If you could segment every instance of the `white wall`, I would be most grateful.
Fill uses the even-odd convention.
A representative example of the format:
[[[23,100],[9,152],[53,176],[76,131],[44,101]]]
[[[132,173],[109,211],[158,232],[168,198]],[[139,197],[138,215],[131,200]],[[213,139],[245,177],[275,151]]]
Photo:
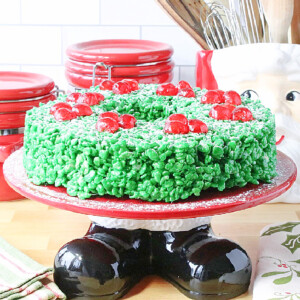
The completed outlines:
[[[184,79],[195,85],[195,63],[196,53],[200,48],[196,42],[167,15],[155,0],[0,0],[0,70],[15,70],[41,73],[50,76],[61,88],[66,89],[67,84],[64,75],[64,69],[65,51],[68,45],[79,42],[98,39],[117,38],[147,39],[165,42],[171,44],[174,48],[174,59],[176,64],[174,82]]]

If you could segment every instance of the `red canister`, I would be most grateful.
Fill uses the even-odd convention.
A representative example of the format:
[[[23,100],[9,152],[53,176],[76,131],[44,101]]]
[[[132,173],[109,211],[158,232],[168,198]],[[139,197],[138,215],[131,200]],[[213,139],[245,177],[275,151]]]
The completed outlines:
[[[57,90],[55,87],[54,81],[50,78],[40,74],[24,72],[10,72],[2,71],[0,74],[0,201],[7,200],[15,200],[23,197],[10,188],[6,182],[3,175],[3,164],[5,160],[11,153],[23,146],[23,136],[26,111],[40,104],[56,99]]]
[[[3,164],[6,158],[13,152],[18,149],[22,147],[23,143],[23,134],[10,134],[12,135],[0,136],[0,200],[3,201],[14,200],[23,198],[23,196],[19,195],[19,194],[9,187],[4,178],[3,171]]]
[[[74,44],[67,48],[67,60],[65,64],[65,73],[67,80],[72,87],[79,88],[88,88],[99,83],[104,78],[112,79],[114,81],[118,81],[128,77],[136,80],[141,83],[162,83],[171,81],[173,77],[174,62],[172,60],[173,49],[170,45],[156,41],[142,40],[117,39],[115,40],[97,40]]]

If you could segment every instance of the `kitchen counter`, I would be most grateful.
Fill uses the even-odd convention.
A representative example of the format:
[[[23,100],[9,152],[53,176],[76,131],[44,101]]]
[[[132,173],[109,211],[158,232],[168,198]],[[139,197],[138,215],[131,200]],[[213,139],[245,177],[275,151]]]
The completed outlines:
[[[90,222],[87,216],[61,210],[36,202],[27,199],[23,200],[6,202],[0,202],[0,236],[4,238],[15,247],[22,251],[33,259],[44,265],[52,266],[54,258],[59,248],[71,240],[84,235],[89,226]],[[280,222],[300,220],[300,204],[266,204],[242,211],[224,215],[217,216],[213,218],[212,225],[216,235],[230,238],[242,246],[248,253],[251,258],[254,271],[255,269],[258,248],[259,232],[265,225],[273,223]],[[158,299],[163,300],[181,300],[188,299],[179,292],[172,285],[156,276],[150,276],[145,278],[130,291],[123,299],[138,300],[154,300]],[[245,294],[235,299],[252,299],[250,286],[248,294]]]

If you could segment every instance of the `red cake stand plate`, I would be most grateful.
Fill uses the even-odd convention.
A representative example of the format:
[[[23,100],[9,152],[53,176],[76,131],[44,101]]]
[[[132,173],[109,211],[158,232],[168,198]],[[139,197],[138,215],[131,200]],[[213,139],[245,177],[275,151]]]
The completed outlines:
[[[234,188],[219,192],[214,190],[202,193],[200,197],[190,198],[184,201],[180,201],[173,203],[149,202],[140,200],[109,197],[95,197],[88,200],[82,200],[76,197],[69,196],[64,188],[60,188],[49,186],[36,186],[29,181],[22,163],[23,156],[22,148],[12,154],[5,162],[4,167],[4,175],[9,185],[19,193],[28,198],[59,208],[83,214],[107,217],[129,219],[177,219],[210,216],[218,214],[228,213],[256,206],[271,200],[279,196],[290,188],[296,179],[297,171],[296,166],[292,160],[284,154],[278,151],[278,157],[277,170],[278,176],[273,179],[271,183],[262,183],[258,185],[249,184],[242,188]]]

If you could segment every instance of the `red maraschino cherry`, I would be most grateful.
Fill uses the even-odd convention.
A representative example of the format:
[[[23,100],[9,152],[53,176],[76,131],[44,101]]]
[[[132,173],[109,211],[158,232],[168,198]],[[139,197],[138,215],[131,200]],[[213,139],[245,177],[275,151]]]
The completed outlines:
[[[185,134],[189,133],[189,129],[188,125],[182,124],[184,123],[174,121],[172,122],[166,121],[165,125],[164,130],[165,133],[174,134]]]
[[[65,102],[59,102],[55,104],[50,108],[50,114],[54,114],[57,110],[61,108],[65,108],[71,110],[72,110],[72,106],[69,104]]]
[[[201,103],[206,104],[217,104],[224,103],[225,100],[224,99],[223,94],[224,92],[220,90],[209,90],[203,95],[202,95],[201,99]]]
[[[83,93],[75,92],[70,94],[69,94],[66,99],[67,102],[74,102],[76,103],[78,99],[82,94]]]
[[[229,109],[231,112],[232,113],[236,108],[237,107],[231,104],[226,103],[221,105],[224,106],[222,107]]]
[[[55,110],[54,116],[55,120],[59,121],[63,121],[75,119],[77,117],[76,113],[71,110],[67,108],[61,108],[56,111]]]
[[[218,89],[214,90],[218,93],[219,93],[219,94],[222,99],[225,93],[223,90]]]
[[[232,116],[232,120],[237,121],[247,122],[248,121],[254,120],[252,113],[248,108],[244,107],[237,107],[233,112]]]
[[[106,80],[102,80],[99,85],[100,90],[112,90],[113,88],[114,82],[112,80],[104,79]]]
[[[182,114],[171,114],[167,119],[165,123],[164,130],[165,133],[180,134],[185,134],[189,133],[189,129],[188,122],[187,118]]]
[[[188,124],[188,120],[185,115],[181,114],[171,114],[168,118],[167,120],[171,121],[175,121],[180,122],[186,125]]]
[[[119,119],[119,123],[120,127],[124,128],[125,129],[130,129],[134,127],[135,127],[136,121],[137,121],[135,117],[132,115],[128,114],[124,114],[122,115],[121,115]]]
[[[78,103],[73,106],[72,111],[76,113],[77,116],[88,116],[92,115],[93,112],[91,108],[88,104],[84,103]]]
[[[179,90],[178,95],[179,96],[187,98],[195,97],[195,91],[194,93],[193,89],[189,88],[187,88]]]
[[[190,119],[188,122],[190,132],[197,133],[206,133],[208,132],[208,128],[206,124],[200,120],[196,119]]]
[[[130,91],[134,91],[139,90],[139,88],[138,81],[133,79],[125,79],[121,81],[124,82],[128,84],[130,88]]]
[[[90,106],[99,104],[100,102],[104,100],[104,96],[102,94],[95,92],[88,92],[81,94],[81,95],[76,102],[77,103],[84,103],[90,105]]]
[[[98,119],[110,118],[116,121],[117,122],[119,122],[119,115],[115,112],[110,111],[106,112],[100,113]]]
[[[127,82],[120,81],[118,82],[113,85],[113,89],[112,90],[114,94],[118,94],[120,95],[125,94],[129,94],[131,92],[129,84],[125,83]]]
[[[157,89],[156,92],[157,95],[166,96],[174,96],[178,94],[178,88],[171,83],[162,83],[164,84],[160,84]]]
[[[215,119],[220,120],[231,120],[232,118],[232,116],[233,108],[227,104],[224,105],[218,104],[212,107],[209,113],[209,116]]]
[[[241,98],[239,94],[237,92],[233,91],[227,91],[226,93],[225,91],[223,98],[224,96],[225,102],[226,103],[234,105],[241,105]]]
[[[188,82],[183,80],[182,80],[177,84],[177,88],[180,90],[187,89],[192,89],[192,88]]]
[[[113,133],[117,131],[119,129],[119,125],[117,121],[111,118],[101,118],[103,119],[99,119],[96,124],[96,130],[100,132],[106,131],[107,132]]]

